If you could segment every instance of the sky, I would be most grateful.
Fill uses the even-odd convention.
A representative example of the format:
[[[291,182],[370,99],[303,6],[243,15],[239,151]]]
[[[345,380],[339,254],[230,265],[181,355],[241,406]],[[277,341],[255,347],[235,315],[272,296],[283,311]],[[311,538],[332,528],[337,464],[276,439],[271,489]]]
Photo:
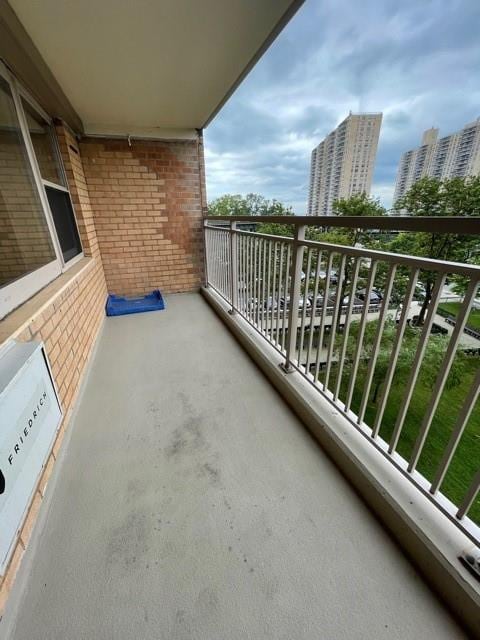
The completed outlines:
[[[307,0],[303,6],[264,55],[205,131],[207,193],[209,201],[225,193],[258,193],[291,206],[296,214],[305,215],[311,150],[352,111],[382,111],[383,118],[371,195],[378,197],[387,208],[391,205],[398,162],[403,152],[419,145],[423,131],[433,126],[440,128],[440,136],[452,133],[480,116],[480,0]]]

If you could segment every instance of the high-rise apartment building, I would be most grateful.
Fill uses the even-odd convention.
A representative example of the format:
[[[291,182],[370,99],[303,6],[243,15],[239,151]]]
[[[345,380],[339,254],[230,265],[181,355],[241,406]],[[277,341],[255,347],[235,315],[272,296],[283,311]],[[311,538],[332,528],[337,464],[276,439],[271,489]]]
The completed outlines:
[[[419,179],[427,176],[441,179],[474,175],[480,175],[480,117],[474,122],[466,125],[463,129],[448,136],[438,139],[438,128],[432,128],[426,131],[423,135],[420,147],[406,152],[402,156],[397,173],[394,202],[406,193],[413,183]]]
[[[335,200],[364,192],[369,194],[371,186],[382,117],[382,113],[351,114],[312,151],[311,162],[308,208],[308,215],[332,215],[332,205]]]

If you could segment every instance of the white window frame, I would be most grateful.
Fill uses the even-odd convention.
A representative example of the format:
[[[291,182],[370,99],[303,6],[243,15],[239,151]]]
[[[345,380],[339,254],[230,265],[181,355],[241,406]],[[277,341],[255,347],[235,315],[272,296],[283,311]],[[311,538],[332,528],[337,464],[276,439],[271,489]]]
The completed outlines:
[[[68,269],[84,256],[80,237],[80,252],[68,261],[64,260],[45,189],[48,186],[69,193],[65,171],[54,130],[52,126],[52,120],[4,64],[0,60],[0,76],[6,81],[9,86],[14,103],[22,137],[26,150],[28,159],[54,249],[55,257],[51,262],[35,270],[0,288],[0,320],[6,315],[25,302],[62,273]],[[35,154],[31,139],[26,117],[22,104],[22,99],[26,101],[52,129],[53,139],[61,173],[65,184],[61,185],[43,180]],[[77,232],[79,227],[74,208],[72,202],[72,206]]]

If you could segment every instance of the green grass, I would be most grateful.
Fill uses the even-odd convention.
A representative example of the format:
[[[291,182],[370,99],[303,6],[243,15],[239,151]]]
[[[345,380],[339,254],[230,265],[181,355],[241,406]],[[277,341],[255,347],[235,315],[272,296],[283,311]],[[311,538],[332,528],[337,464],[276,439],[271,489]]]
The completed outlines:
[[[439,308],[455,317],[457,316],[461,307],[461,303],[457,302],[444,302],[439,305]],[[467,322],[467,326],[480,331],[480,310],[472,310],[470,314]]]
[[[456,422],[460,409],[480,364],[480,357],[469,357],[464,364],[463,377],[461,384],[444,391],[432,423],[417,469],[429,480],[433,480],[437,468]],[[480,457],[480,403],[477,402],[468,423],[441,487],[441,491],[456,505],[460,504],[478,468]],[[406,418],[397,449],[404,458],[409,459],[426,410],[431,397],[432,390],[421,370]],[[402,404],[406,380],[395,375],[381,426],[380,435],[386,441],[390,440],[395,424],[399,408]],[[357,413],[359,408],[363,389],[364,375],[358,375],[359,381],[354,391],[352,410]],[[365,416],[365,422],[371,426],[374,424],[380,393],[376,403],[372,402],[373,389]],[[480,525],[480,496],[474,503],[468,516]],[[344,398],[348,381],[344,374],[340,399]],[[337,371],[333,371],[328,387],[333,388]]]

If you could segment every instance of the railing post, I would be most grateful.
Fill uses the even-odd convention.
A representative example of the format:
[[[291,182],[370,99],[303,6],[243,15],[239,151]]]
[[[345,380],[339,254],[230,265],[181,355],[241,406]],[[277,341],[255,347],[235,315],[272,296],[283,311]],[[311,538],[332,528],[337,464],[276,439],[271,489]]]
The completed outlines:
[[[208,228],[208,220],[204,219],[203,222],[203,230],[204,252],[204,256],[205,278],[205,283],[208,288],[209,285],[209,253],[210,245],[209,247]]]
[[[291,364],[295,354],[299,319],[299,305],[301,286],[301,280],[304,252],[305,248],[303,242],[305,239],[306,225],[296,225],[290,274],[290,306],[288,314],[288,339],[286,347],[286,357],[285,362],[281,365],[284,371],[288,373],[292,372],[294,369]]]
[[[230,231],[229,235],[230,245],[230,283],[231,305],[230,314],[233,315],[238,307],[238,270],[237,247],[237,236],[236,231],[237,225],[236,221],[230,221]]]

